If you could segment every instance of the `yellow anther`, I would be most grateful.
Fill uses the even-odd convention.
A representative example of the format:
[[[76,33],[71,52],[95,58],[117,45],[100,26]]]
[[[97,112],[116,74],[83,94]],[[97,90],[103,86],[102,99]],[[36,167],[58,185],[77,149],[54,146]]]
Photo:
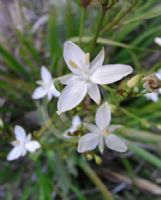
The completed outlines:
[[[107,129],[103,131],[103,135],[106,136],[111,134]]]
[[[74,68],[78,68],[77,64],[73,61],[71,59],[69,62],[69,65],[73,67]]]
[[[89,64],[90,59],[90,55],[91,54],[87,53],[85,55],[85,64]]]

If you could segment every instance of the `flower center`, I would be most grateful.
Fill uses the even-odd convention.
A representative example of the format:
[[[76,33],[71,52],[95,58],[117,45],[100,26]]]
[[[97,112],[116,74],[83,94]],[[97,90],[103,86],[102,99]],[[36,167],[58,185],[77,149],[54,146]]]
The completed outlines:
[[[108,131],[110,130],[105,129],[103,132],[103,136],[106,136],[112,134]]]

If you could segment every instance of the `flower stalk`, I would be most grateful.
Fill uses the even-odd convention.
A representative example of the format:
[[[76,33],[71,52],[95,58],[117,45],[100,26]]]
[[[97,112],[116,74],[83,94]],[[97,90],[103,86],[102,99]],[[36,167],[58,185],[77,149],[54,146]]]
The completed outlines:
[[[121,21],[120,20],[128,14],[134,7],[137,3],[139,1],[135,0],[128,8],[123,10],[119,13],[118,12],[118,16],[117,14],[116,16],[112,21],[112,22],[107,25],[101,32],[101,34],[105,33],[106,32],[116,25],[119,24],[117,23]]]
[[[106,12],[107,10],[105,6],[102,6],[101,9],[101,14],[100,18],[98,22],[97,28],[94,36],[91,42],[90,52],[92,53],[94,48],[95,48],[96,42],[97,44],[97,39],[99,36],[100,31],[105,17],[106,16]]]
[[[82,7],[81,10],[81,15],[80,24],[79,37],[79,45],[81,46],[82,41],[83,31],[84,23],[85,15],[86,11],[85,13],[86,9],[86,7]]]
[[[101,180],[90,166],[86,163],[82,161],[80,162],[79,163],[79,164],[82,169],[87,175],[95,184],[100,190],[102,194],[103,195],[105,200],[113,200],[113,198],[110,192],[106,186],[105,186]]]

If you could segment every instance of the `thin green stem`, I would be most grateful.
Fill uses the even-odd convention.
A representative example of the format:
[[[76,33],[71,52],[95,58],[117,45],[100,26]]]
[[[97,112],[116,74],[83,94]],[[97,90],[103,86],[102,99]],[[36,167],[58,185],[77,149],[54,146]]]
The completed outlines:
[[[97,175],[93,169],[84,161],[80,161],[79,164],[82,169],[87,175],[95,184],[98,187],[102,193],[102,196],[103,194],[105,200],[113,200],[113,198],[110,192],[106,186],[105,186],[101,180]]]
[[[132,151],[137,155],[141,157],[143,159],[149,162],[156,167],[160,169],[161,169],[161,159],[154,155],[153,155],[147,151],[143,149],[137,145],[130,142],[128,142],[128,148]]]
[[[90,49],[90,53],[92,53],[94,49],[97,42],[97,37],[98,39],[99,35],[103,22],[106,15],[106,9],[102,7],[100,19],[99,19],[96,31],[95,32],[94,36],[92,40]]]
[[[111,29],[113,26],[117,25],[118,22],[125,16],[130,12],[137,3],[139,1],[135,0],[131,5],[131,6],[124,10],[119,13],[118,12],[118,16],[117,14],[116,16],[112,21],[112,22],[105,27],[101,32],[101,34],[102,34],[107,31]]]
[[[84,24],[85,14],[85,10],[86,10],[83,6],[81,9],[81,15],[80,24],[79,37],[79,45],[81,46],[82,39],[83,33]]]
[[[119,108],[120,111],[129,116],[132,118],[133,118],[138,121],[139,121],[143,120],[141,119],[137,116],[123,108]]]

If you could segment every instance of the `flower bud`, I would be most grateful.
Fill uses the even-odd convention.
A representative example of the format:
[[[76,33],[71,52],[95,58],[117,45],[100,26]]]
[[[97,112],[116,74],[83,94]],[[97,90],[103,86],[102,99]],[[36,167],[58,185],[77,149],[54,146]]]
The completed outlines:
[[[134,88],[136,85],[137,87],[137,85],[141,79],[142,75],[138,75],[140,74],[136,75],[133,77],[127,82],[127,86],[130,88]]]
[[[94,158],[97,165],[101,165],[102,164],[102,160],[99,156],[95,155],[94,154]]]
[[[87,7],[91,2],[93,0],[80,0],[80,2],[83,7]]]
[[[161,88],[161,81],[156,74],[152,74],[152,75],[147,76],[143,78],[144,83],[143,86],[144,88],[152,92],[156,91]]]
[[[117,110],[117,106],[116,106],[112,104],[110,104],[110,108],[112,113],[115,113]]]
[[[93,159],[93,155],[90,153],[86,153],[85,156],[88,160],[92,160]]]

